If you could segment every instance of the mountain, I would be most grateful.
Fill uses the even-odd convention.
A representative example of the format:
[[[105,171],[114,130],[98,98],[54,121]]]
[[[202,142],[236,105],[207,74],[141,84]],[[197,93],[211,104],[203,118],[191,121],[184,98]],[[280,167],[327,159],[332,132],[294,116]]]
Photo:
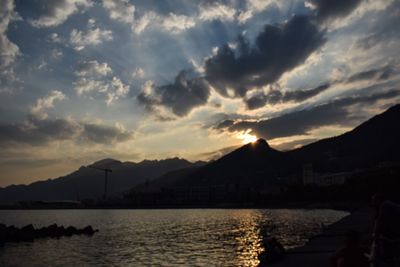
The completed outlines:
[[[294,167],[297,166],[291,156],[283,152],[278,151],[270,147],[264,139],[260,139],[253,143],[250,143],[239,148],[215,161],[201,167],[181,170],[170,172],[152,181],[146,185],[146,191],[159,191],[165,188],[176,188],[202,187],[225,186],[250,187],[262,187],[268,184],[275,184],[280,177],[288,175],[292,172]],[[133,191],[144,191],[145,185],[141,185],[134,188]]]
[[[350,131],[339,136],[325,139],[316,142],[288,152],[294,158],[303,163],[312,163],[314,168],[318,171],[325,172],[333,172],[348,171],[357,168],[364,168],[376,165],[382,162],[400,162],[400,103],[390,108],[381,114],[377,115]]]
[[[265,140],[260,139],[254,143],[247,144],[215,161],[196,169],[168,173],[154,180],[150,184],[152,192],[164,188],[192,188],[202,186],[232,185],[259,188],[276,184],[285,179],[301,178],[303,164],[312,164],[315,171],[320,172],[334,172],[349,171],[359,168],[371,167],[383,162],[400,162],[400,105],[395,105],[383,113],[374,117],[355,128],[351,131],[335,137],[327,138],[291,151],[281,152],[271,148]],[[143,186],[138,186],[132,190],[143,190]]]
[[[4,188],[0,188],[0,203],[8,203],[25,200],[72,200],[94,198],[99,198],[103,196],[104,190],[104,172],[94,168],[105,168],[113,170],[109,175],[108,182],[108,191],[109,195],[120,193],[126,191],[136,185],[160,176],[167,172],[179,169],[200,166],[205,163],[201,162],[192,163],[183,159],[175,158],[162,160],[145,160],[139,163],[129,162],[123,162],[112,159],[104,159],[96,162],[86,167],[82,166],[76,171],[65,176],[44,181],[40,181],[27,185],[12,185]]]

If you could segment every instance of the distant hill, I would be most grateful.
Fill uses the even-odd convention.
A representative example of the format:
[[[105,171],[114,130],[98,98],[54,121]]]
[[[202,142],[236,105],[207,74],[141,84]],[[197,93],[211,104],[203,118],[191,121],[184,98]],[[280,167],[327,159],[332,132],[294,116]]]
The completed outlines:
[[[286,178],[301,178],[303,164],[312,164],[315,171],[320,172],[334,172],[349,171],[359,168],[371,167],[383,162],[400,162],[400,105],[395,105],[383,113],[372,118],[351,131],[335,137],[327,138],[291,151],[283,152],[272,149],[265,140],[260,139],[254,143],[250,143],[241,147],[217,160],[199,168],[182,171],[176,171],[168,173],[152,181],[148,186],[153,191],[161,190],[161,188],[186,188],[202,186],[231,185],[259,188],[279,183]],[[133,190],[143,190],[143,185],[134,188]]]
[[[83,166],[74,172],[65,176],[54,179],[40,181],[27,185],[12,185],[4,188],[0,188],[0,203],[9,203],[24,200],[26,201],[31,200],[72,200],[102,197],[104,190],[104,172],[88,167],[107,168],[112,170],[108,180],[108,191],[110,195],[120,193],[126,191],[134,186],[162,175],[170,171],[186,168],[200,166],[205,162],[200,162],[192,163],[187,160],[176,158],[161,160],[145,160],[139,163],[129,162],[123,162],[112,159],[104,159],[96,162],[86,167]]]

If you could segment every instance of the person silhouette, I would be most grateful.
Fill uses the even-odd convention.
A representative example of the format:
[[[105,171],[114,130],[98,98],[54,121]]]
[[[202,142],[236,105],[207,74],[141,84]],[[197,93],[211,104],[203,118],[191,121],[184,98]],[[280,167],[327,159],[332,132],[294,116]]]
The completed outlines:
[[[332,266],[337,267],[369,267],[369,262],[367,257],[365,254],[366,251],[361,247],[361,240],[360,233],[354,230],[348,230],[345,236],[345,243],[344,247],[332,255],[331,260]]]
[[[374,260],[378,257],[385,260],[392,259],[398,260],[398,256],[400,251],[400,206],[395,203],[388,200],[382,195],[376,193],[372,198],[372,205],[375,210],[375,223],[372,237],[374,242],[372,251],[371,256]]]

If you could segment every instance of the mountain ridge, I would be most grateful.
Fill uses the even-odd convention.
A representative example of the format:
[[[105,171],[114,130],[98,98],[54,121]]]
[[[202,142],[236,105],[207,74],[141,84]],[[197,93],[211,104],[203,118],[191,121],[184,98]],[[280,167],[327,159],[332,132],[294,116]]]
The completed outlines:
[[[326,138],[293,150],[282,152],[271,148],[264,139],[259,139],[255,142],[247,144],[212,162],[179,177],[180,173],[168,173],[153,181],[154,184],[172,188],[196,186],[211,186],[232,184],[252,184],[256,186],[270,183],[275,184],[287,178],[301,180],[302,169],[305,164],[312,164],[315,171],[320,172],[336,172],[349,171],[358,168],[365,168],[386,161],[393,161],[400,162],[400,125],[397,121],[400,116],[400,103],[391,107],[381,114],[376,115],[349,131],[338,136]],[[171,180],[169,184],[159,180],[167,179]],[[141,189],[137,187],[132,190]]]
[[[113,172],[109,176],[109,184],[108,189],[110,195],[123,192],[140,183],[160,176],[170,171],[189,167],[200,166],[202,162],[191,163],[186,159],[175,158],[142,162],[123,162],[109,158],[100,160],[86,166],[82,166],[78,169],[66,175],[51,179],[36,181],[27,185],[11,185],[6,187],[0,188],[0,202],[4,203],[9,202],[39,200],[73,200],[91,198],[100,198],[104,191],[104,173],[100,170],[94,169],[89,167],[106,168],[111,168]]]

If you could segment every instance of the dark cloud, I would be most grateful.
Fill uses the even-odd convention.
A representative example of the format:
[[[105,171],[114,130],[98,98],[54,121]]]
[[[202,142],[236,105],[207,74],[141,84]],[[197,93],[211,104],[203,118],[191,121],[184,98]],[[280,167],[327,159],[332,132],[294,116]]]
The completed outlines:
[[[301,102],[317,95],[326,90],[330,87],[330,84],[324,84],[315,88],[306,90],[303,90],[289,91],[284,94],[282,101],[285,102],[291,102],[289,101],[297,102]]]
[[[389,65],[388,66],[380,67],[381,68],[372,69],[354,74],[348,78],[347,82],[353,82],[363,80],[369,80],[373,79],[378,80],[386,80],[390,78],[394,73],[395,72],[393,66]]]
[[[81,137],[90,142],[97,143],[107,144],[115,142],[121,142],[126,141],[132,138],[132,133],[123,129],[112,126],[95,124],[84,124],[83,132],[81,133]]]
[[[221,129],[229,127],[233,125],[235,121],[233,120],[232,120],[229,119],[225,120],[221,122],[213,128],[217,129]]]
[[[248,41],[241,36],[238,40],[238,46],[235,53],[235,50],[226,45],[219,49],[216,55],[208,59],[205,63],[206,78],[213,87],[223,96],[229,96],[228,89],[234,89],[234,97],[243,97],[249,89],[275,82],[280,78],[283,73],[292,69],[302,63],[325,42],[324,31],[320,31],[316,25],[312,23],[310,18],[305,16],[294,16],[287,22],[280,25],[266,25],[263,30],[256,38],[255,46],[251,48]]]
[[[325,86],[319,87],[314,90],[293,92],[284,94],[278,91],[271,91],[268,95],[259,94],[248,97],[247,92],[251,89],[275,83],[285,72],[289,71],[305,62],[308,57],[325,43],[325,29],[319,25],[321,19],[335,18],[349,14],[362,0],[311,0],[315,13],[309,16],[295,15],[283,23],[279,24],[267,24],[257,36],[253,42],[242,35],[238,37],[236,46],[226,44],[220,47],[216,53],[205,61],[205,72],[204,77],[187,80],[183,71],[178,75],[174,84],[163,86],[154,86],[151,93],[143,91],[137,96],[138,101],[143,104],[150,110],[154,111],[156,106],[164,106],[170,108],[176,116],[186,116],[194,107],[206,104],[209,96],[209,89],[206,85],[206,80],[221,95],[227,97],[239,97],[244,99],[249,109],[256,109],[268,103],[276,103],[280,101],[302,101],[319,93],[328,88]]]
[[[77,134],[81,127],[75,122],[63,119],[45,120],[40,120],[33,117],[29,117],[25,123],[21,124],[14,124],[0,125],[0,143],[3,144],[12,141],[19,143],[28,143],[34,145],[38,145],[52,141],[59,140],[65,140],[74,138]]]
[[[125,141],[132,138],[132,133],[123,129],[116,127],[98,124],[88,124],[74,121],[70,119],[38,119],[33,116],[29,116],[27,120],[23,123],[17,124],[10,124],[0,125],[0,144],[4,146],[13,143],[20,143],[34,145],[42,145],[54,141],[73,140],[77,141],[82,140],[88,141],[94,143],[99,143],[106,144]]]
[[[263,107],[267,104],[273,105],[278,103],[295,102],[301,102],[306,100],[317,95],[326,90],[330,87],[330,84],[324,84],[312,89],[290,91],[282,92],[278,90],[272,90],[266,94],[262,92],[245,99],[244,100],[246,104],[247,108],[251,110]]]
[[[210,95],[210,88],[206,81],[202,78],[195,78],[190,80],[186,78],[186,71],[181,71],[177,76],[174,83],[159,87],[152,85],[147,90],[143,90],[137,97],[138,101],[146,106],[150,110],[154,110],[154,107],[159,106],[165,106],[171,109],[174,114],[178,116],[185,116],[194,108],[206,104]]]
[[[308,2],[310,3],[315,7],[316,17],[320,20],[334,19],[336,18],[345,16],[351,13],[352,10],[357,7],[361,0],[312,0]]]
[[[266,120],[254,121],[239,121],[225,128],[230,131],[241,131],[251,129],[255,135],[268,139],[308,134],[310,130],[318,128],[322,126],[333,125],[352,126],[355,124],[360,122],[364,118],[352,113],[348,110],[349,107],[356,104],[372,104],[379,100],[386,99],[391,99],[400,96],[400,91],[396,90],[391,90],[386,92],[378,93],[368,96],[359,96],[347,97],[335,100],[329,103],[320,105],[312,108],[296,111]]]

